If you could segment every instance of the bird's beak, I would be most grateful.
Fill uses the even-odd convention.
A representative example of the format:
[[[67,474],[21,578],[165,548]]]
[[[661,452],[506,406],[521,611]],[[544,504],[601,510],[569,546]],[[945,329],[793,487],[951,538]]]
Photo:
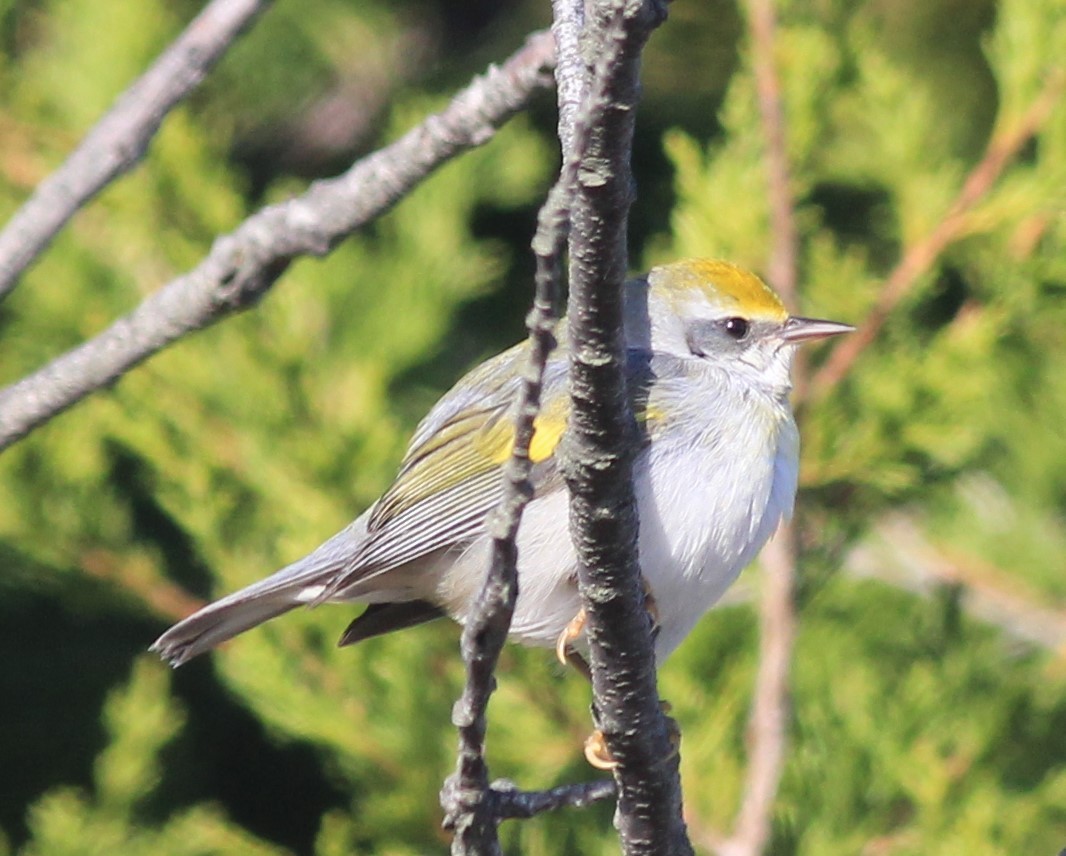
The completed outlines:
[[[847,324],[831,321],[792,316],[785,323],[781,332],[781,337],[786,343],[795,344],[816,340],[846,333],[853,332],[856,328]]]

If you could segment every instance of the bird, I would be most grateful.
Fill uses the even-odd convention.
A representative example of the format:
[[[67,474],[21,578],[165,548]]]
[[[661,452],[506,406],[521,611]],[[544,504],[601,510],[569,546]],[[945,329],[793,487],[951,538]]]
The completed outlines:
[[[793,510],[798,481],[799,437],[790,402],[792,358],[800,344],[853,331],[849,324],[790,315],[779,297],[756,275],[727,261],[687,259],[658,266],[624,284],[625,373],[630,403],[640,433],[632,471],[639,519],[639,553],[648,606],[655,622],[654,653],[659,664],[676,648]],[[175,667],[229,639],[301,605],[361,604],[365,607],[340,636],[342,646],[446,616],[462,624],[469,615],[487,573],[491,545],[486,523],[502,494],[502,467],[512,451],[517,394],[528,359],[528,343],[521,343],[476,366],[436,403],[416,428],[392,486],[349,525],[306,556],[263,579],[203,607],[162,634],[150,648]],[[583,612],[577,584],[578,562],[568,532],[568,497],[558,457],[569,414],[567,328],[563,318],[556,330],[558,344],[545,366],[541,407],[530,446],[533,492],[516,535],[518,593],[509,638],[521,644],[556,649],[562,660],[583,644]]]

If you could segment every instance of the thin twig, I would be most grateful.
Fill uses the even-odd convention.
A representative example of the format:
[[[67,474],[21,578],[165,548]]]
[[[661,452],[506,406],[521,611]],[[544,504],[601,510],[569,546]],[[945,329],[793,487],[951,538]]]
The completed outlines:
[[[567,96],[560,92],[559,134],[564,161],[559,176],[538,216],[538,228],[531,244],[537,262],[533,308],[529,316],[530,355],[518,401],[514,447],[504,475],[504,495],[492,523],[493,555],[487,579],[463,631],[462,648],[467,671],[463,694],[452,713],[460,736],[456,771],[445,783],[440,794],[445,828],[453,831],[452,853],[457,856],[499,854],[498,824],[508,818],[523,818],[566,805],[579,806],[614,795],[614,782],[562,786],[549,791],[523,792],[507,781],[488,785],[489,770],[484,757],[488,704],[495,685],[494,670],[511,624],[519,587],[516,541],[521,514],[533,493],[529,453],[547,360],[555,341],[553,333],[574,192],[577,180],[578,160],[573,154],[584,142],[586,128],[577,121],[573,103],[566,113],[562,103],[576,91],[570,83]],[[576,46],[576,34],[564,24],[561,43]]]
[[[773,0],[748,0],[748,16],[754,75],[762,129],[765,138],[768,196],[771,212],[771,250],[767,270],[767,278],[788,307],[794,311],[798,306],[797,236],[786,137],[786,126],[779,78],[775,61],[775,35],[776,25]]]
[[[849,574],[861,578],[873,578],[900,589],[925,595],[948,587],[959,589],[962,608],[967,615],[998,628],[1009,637],[1043,648],[1061,658],[1066,658],[1066,609],[1044,603],[1048,598],[1027,586],[1008,570],[991,564],[988,559],[953,546],[938,544],[927,536],[918,520],[906,514],[894,513],[877,522],[870,533],[851,550],[842,564]]]
[[[796,549],[794,526],[783,525],[762,552],[760,559],[763,575],[759,604],[760,624],[760,641],[759,662],[747,740],[747,772],[743,798],[732,835],[715,849],[719,856],[756,856],[763,853],[770,839],[773,806],[785,760],[789,709],[789,674],[796,627],[794,592]]]
[[[219,238],[197,268],[171,281],[99,335],[0,392],[0,450],[188,333],[205,327],[260,300],[293,258],[304,254],[323,255],[344,237],[385,212],[437,167],[460,152],[488,141],[503,122],[525,105],[533,92],[549,83],[555,45],[549,33],[537,33],[501,67],[492,67],[456,96],[448,106],[387,147],[363,159],[339,177],[315,183],[300,197],[260,210],[230,234]]]
[[[489,525],[492,542],[492,558],[486,581],[464,626],[461,644],[466,671],[464,690],[453,710],[452,720],[460,733],[456,772],[445,782],[441,792],[445,828],[453,831],[452,853],[459,856],[498,854],[500,850],[497,829],[500,820],[521,814],[503,814],[501,798],[489,788],[489,770],[484,757],[488,703],[495,686],[494,670],[509,631],[519,590],[516,539],[523,510],[533,495],[529,449],[539,408],[544,374],[551,350],[555,347],[554,329],[573,182],[573,172],[564,170],[541,210],[533,246],[537,261],[533,307],[527,320],[530,351],[517,402],[514,447],[505,468],[503,497]],[[514,812],[521,803],[522,792],[508,792]],[[530,795],[530,805],[537,801]]]
[[[0,300],[15,287],[21,273],[38,257],[73,214],[115,178],[133,168],[142,158],[166,115],[199,84],[245,28],[269,5],[269,0],[212,0],[160,57],[135,83],[131,84],[57,171],[40,183],[32,195],[15,214],[0,234]]]
[[[501,781],[493,783],[492,790],[497,816],[501,819],[528,819],[545,812],[557,810],[561,808],[582,808],[592,804],[614,798],[616,794],[615,781],[608,779],[575,784],[569,784],[543,791],[518,791],[509,782]]]
[[[191,595],[180,586],[166,578],[156,567],[149,564],[147,568],[141,565],[124,561],[117,555],[107,550],[98,548],[88,551],[80,557],[79,568],[87,575],[122,589],[125,594],[136,597],[157,616],[172,621],[178,621],[205,605],[204,601]]]
[[[909,248],[883,285],[878,300],[859,329],[840,343],[811,380],[809,399],[821,399],[844,378],[854,363],[876,338],[897,306],[952,242],[964,234],[968,224],[968,214],[992,189],[1006,167],[1038,132],[1060,100],[1066,80],[1066,73],[1058,72],[1049,75],[1045,87],[1015,125],[993,136],[982,159],[968,175],[959,193],[946,214],[930,233]]]

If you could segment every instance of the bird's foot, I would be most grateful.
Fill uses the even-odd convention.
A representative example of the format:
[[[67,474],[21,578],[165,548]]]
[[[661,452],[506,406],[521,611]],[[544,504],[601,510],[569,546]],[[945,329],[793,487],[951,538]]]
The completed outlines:
[[[558,636],[555,647],[557,658],[562,665],[574,665],[588,677],[590,672],[584,659],[574,652],[572,644],[584,632],[587,621],[587,612],[582,606],[577,613]],[[657,634],[660,627],[660,616],[654,595],[646,579],[641,575],[641,581],[645,598],[644,604],[650,619],[653,639]]]
[[[661,711],[663,715],[667,732],[667,737],[672,749],[665,759],[668,760],[678,755],[681,741],[681,732],[680,727],[676,719],[669,715],[672,709],[671,703],[661,698],[659,702]]]
[[[644,593],[644,606],[651,623],[651,634],[654,642],[661,628],[659,611],[655,597],[646,578],[642,574],[640,578]]]
[[[608,771],[616,768],[618,763],[614,758],[607,746],[605,737],[601,729],[595,729],[584,742],[584,752],[587,762],[595,769]]]
[[[583,606],[558,636],[555,649],[558,660],[564,665],[573,664],[572,656],[577,656],[573,650],[571,643],[583,633],[587,620],[586,610]]]
[[[587,623],[587,611],[582,607],[557,638],[555,649],[560,664],[573,666],[591,682],[591,670],[583,656],[572,647],[572,643],[581,636]],[[597,729],[585,740],[584,753],[587,761],[592,767],[602,770],[613,770],[618,764],[611,754],[602,731]],[[668,715],[671,708],[670,703],[660,700],[660,706],[665,718],[671,751],[664,761],[677,755],[680,742],[680,730],[676,721]],[[659,613],[654,595],[646,579],[642,575],[641,580],[645,597],[645,607],[651,623],[652,639],[658,634],[660,628]]]
[[[606,739],[601,729],[596,729],[586,740],[584,744],[584,752],[587,762],[596,769],[608,771],[615,769],[618,763],[608,748]],[[668,701],[660,700],[659,704],[664,717],[670,749],[660,763],[664,763],[673,759],[678,755],[681,741],[681,732],[677,721],[669,715],[672,707]]]

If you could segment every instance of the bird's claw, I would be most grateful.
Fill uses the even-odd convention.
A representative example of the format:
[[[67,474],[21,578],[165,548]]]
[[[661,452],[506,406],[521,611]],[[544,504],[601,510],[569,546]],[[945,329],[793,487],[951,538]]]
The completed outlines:
[[[593,768],[607,771],[615,769],[618,763],[614,758],[607,746],[602,730],[596,729],[584,742],[584,754],[587,761]]]
[[[591,672],[585,659],[572,647],[572,643],[583,634],[587,621],[587,611],[582,607],[558,636],[555,647],[556,656],[561,664],[574,666],[591,681]],[[603,732],[597,728],[584,742],[584,757],[593,768],[607,771],[615,769],[618,763],[609,750]],[[663,760],[669,760],[677,755],[680,743],[680,730],[675,720],[668,715],[671,705],[665,701],[659,701],[665,718],[671,751]],[[653,639],[660,629],[659,613],[654,595],[646,579],[642,575],[641,580],[645,597],[644,604],[650,620]]]
[[[555,649],[558,661],[564,665],[572,662],[572,652],[571,643],[583,633],[587,620],[586,610],[582,607],[575,616],[567,625],[557,638]]]
[[[558,636],[555,647],[556,657],[562,665],[574,665],[574,653],[572,647],[572,643],[581,636],[587,623],[587,612],[583,606]],[[658,632],[660,627],[660,616],[654,595],[645,577],[641,576],[641,582],[644,593],[644,605],[651,621],[653,639]]]
[[[595,729],[584,742],[584,753],[587,761],[594,769],[609,771],[614,770],[619,764],[608,748],[606,739],[601,729]],[[659,703],[665,721],[670,750],[659,763],[664,763],[673,759],[679,754],[681,735],[680,727],[675,719],[668,715],[673,706],[667,701],[661,699]]]

